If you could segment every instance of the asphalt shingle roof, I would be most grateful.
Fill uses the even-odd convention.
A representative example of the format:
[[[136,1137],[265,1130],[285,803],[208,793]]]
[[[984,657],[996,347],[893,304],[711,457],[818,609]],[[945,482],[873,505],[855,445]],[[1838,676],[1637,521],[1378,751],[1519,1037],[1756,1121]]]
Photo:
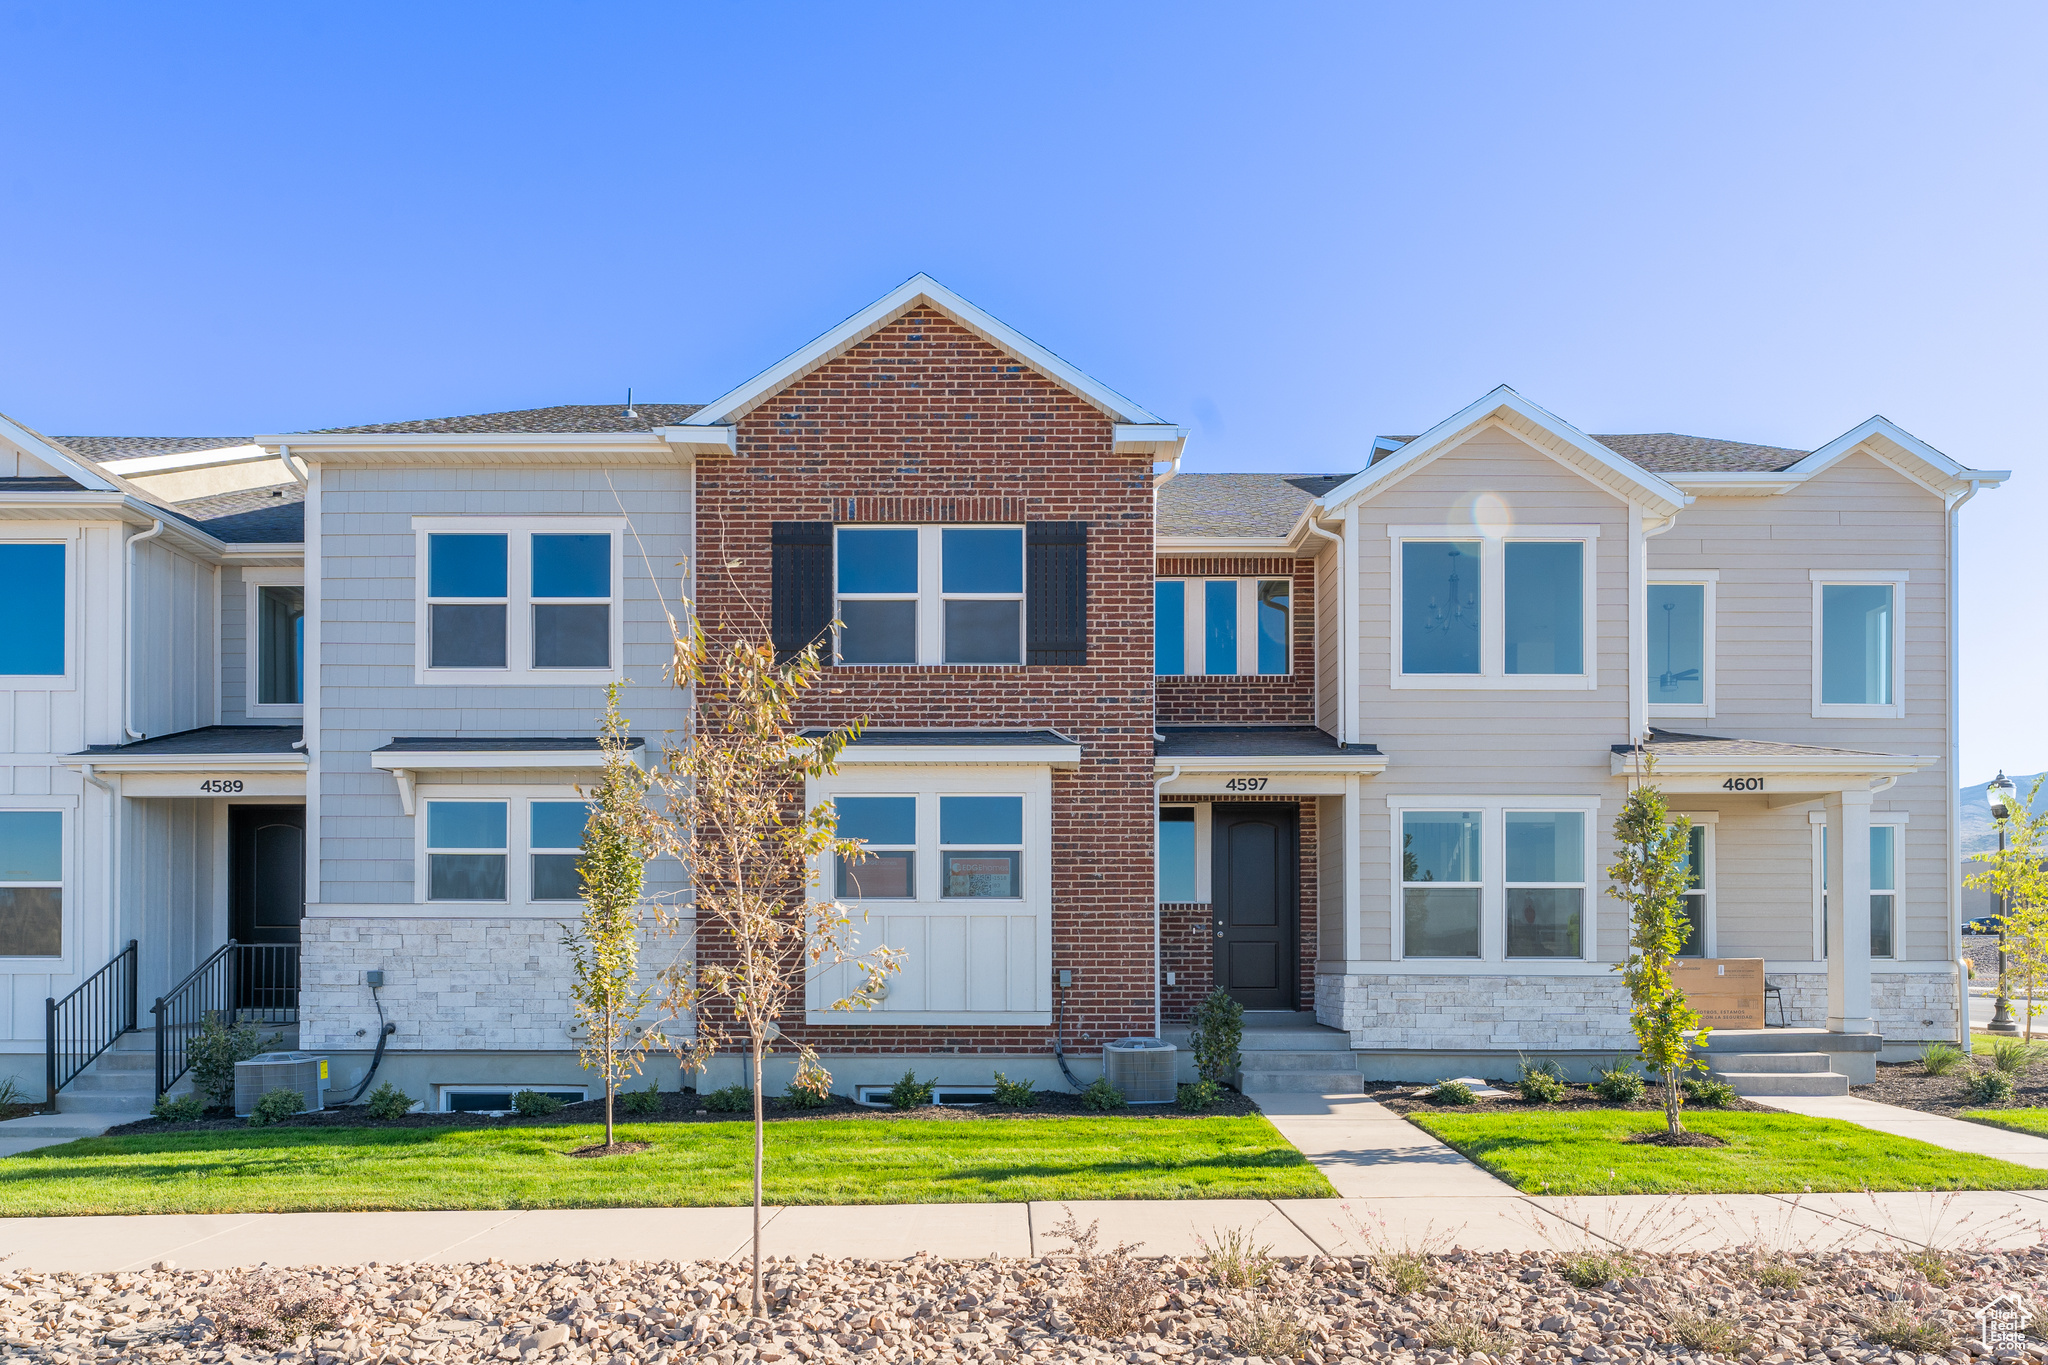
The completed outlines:
[[[304,540],[304,489],[295,484],[276,488],[239,491],[175,504],[171,510],[220,539],[234,543],[298,543]]]
[[[1652,473],[1720,472],[1779,472],[1798,462],[1811,452],[1710,438],[1666,433],[1596,435],[1592,438]]]
[[[249,436],[195,437],[99,436],[59,436],[51,439],[79,457],[94,462],[228,448],[250,444],[253,438]]]
[[[1825,746],[1698,735],[1667,731],[1653,728],[1647,746],[1652,755],[1703,757],[1889,757],[1875,752]],[[1610,746],[1613,752],[1624,755],[1633,752],[1634,745],[1623,743]]]
[[[702,404],[635,403],[629,417],[621,404],[573,405],[367,425],[321,429],[316,434],[484,434],[502,432],[543,433],[598,433],[643,432],[678,422],[698,410]]]
[[[1345,475],[1221,474],[1183,472],[1160,488],[1157,503],[1157,534],[1166,536],[1285,537],[1309,503],[1344,481]]]

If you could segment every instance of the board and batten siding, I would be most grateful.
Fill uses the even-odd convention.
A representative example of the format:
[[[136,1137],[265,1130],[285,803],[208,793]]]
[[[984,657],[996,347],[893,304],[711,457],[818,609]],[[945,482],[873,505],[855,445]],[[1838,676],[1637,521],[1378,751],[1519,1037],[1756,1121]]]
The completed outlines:
[[[1958,781],[1950,766],[1948,660],[1950,647],[1947,521],[1942,499],[1858,451],[1788,493],[1766,497],[1699,497],[1681,513],[1673,529],[1647,542],[1648,578],[1716,570],[1716,683],[1712,718],[1651,719],[1666,728],[1715,735],[1930,756],[1937,760],[1874,797],[1872,823],[1903,821],[1895,921],[1895,959],[1947,964],[1955,836],[1949,825],[1950,795]],[[1814,840],[1806,806],[1771,809],[1765,797],[1684,798],[1683,808],[1722,811],[1715,841],[1721,954],[1812,962]],[[1904,646],[1904,717],[1817,718],[1812,714],[1815,637],[1812,571],[1909,573],[1896,607]]]
[[[1434,459],[1353,510],[1350,521],[1359,569],[1356,595],[1361,741],[1378,744],[1389,760],[1385,772],[1361,785],[1358,941],[1349,953],[1354,960],[1385,961],[1393,957],[1394,859],[1397,840],[1386,798],[1442,794],[1448,796],[1601,797],[1594,872],[1613,860],[1608,829],[1621,788],[1609,772],[1610,745],[1628,740],[1630,506],[1504,429],[1490,428]],[[1589,545],[1588,566],[1594,576],[1595,616],[1587,623],[1586,656],[1596,669],[1596,687],[1572,690],[1396,688],[1389,685],[1399,639],[1389,526],[1442,525],[1446,539],[1474,533],[1475,517],[1517,525],[1598,525],[1599,538]],[[1597,917],[1597,959],[1617,961],[1626,953],[1626,924],[1600,897],[1597,883],[1588,887],[1586,910]],[[1501,604],[1481,601],[1481,612],[1498,611]]]

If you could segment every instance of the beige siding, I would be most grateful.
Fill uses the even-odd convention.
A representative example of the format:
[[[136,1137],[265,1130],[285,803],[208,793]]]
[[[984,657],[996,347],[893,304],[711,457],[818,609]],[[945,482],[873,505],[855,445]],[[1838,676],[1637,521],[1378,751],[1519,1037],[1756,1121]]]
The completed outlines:
[[[1341,600],[1340,587],[1343,557],[1339,546],[1325,548],[1315,565],[1315,635],[1317,640],[1314,709],[1317,725],[1326,732],[1336,735],[1341,725]]]

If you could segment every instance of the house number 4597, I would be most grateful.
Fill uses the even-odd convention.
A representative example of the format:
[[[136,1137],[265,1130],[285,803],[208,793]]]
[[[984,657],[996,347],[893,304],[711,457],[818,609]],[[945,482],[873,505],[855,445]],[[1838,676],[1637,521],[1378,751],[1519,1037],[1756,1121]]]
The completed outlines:
[[[1268,777],[1231,777],[1224,782],[1224,789],[1235,792],[1253,792],[1262,790],[1267,784]]]

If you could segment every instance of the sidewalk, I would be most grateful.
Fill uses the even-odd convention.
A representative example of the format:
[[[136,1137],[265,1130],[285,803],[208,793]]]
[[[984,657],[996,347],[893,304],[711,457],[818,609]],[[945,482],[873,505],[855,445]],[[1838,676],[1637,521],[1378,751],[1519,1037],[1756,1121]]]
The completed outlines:
[[[1804,1097],[1761,1097],[1757,1101],[1782,1110],[1811,1117],[1843,1120],[1895,1136],[1913,1139],[1955,1151],[1983,1155],[2031,1167],[2048,1168],[2048,1139],[1995,1127],[1850,1096]]]

